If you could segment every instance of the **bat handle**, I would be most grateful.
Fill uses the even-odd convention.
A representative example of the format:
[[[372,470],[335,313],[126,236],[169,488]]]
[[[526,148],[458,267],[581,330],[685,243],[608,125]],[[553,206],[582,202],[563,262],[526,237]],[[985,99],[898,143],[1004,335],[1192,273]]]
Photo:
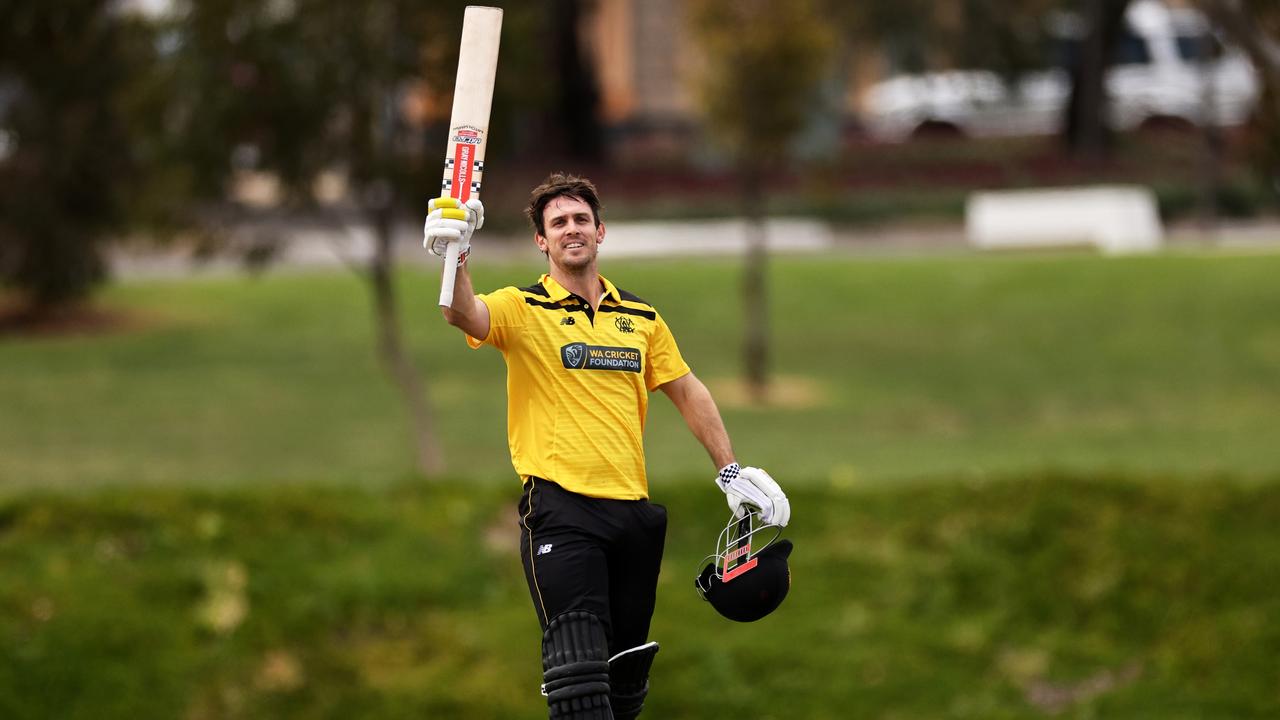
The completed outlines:
[[[442,307],[451,307],[453,300],[454,288],[459,255],[460,253],[459,243],[455,241],[448,244],[443,267],[441,289],[438,304]]]

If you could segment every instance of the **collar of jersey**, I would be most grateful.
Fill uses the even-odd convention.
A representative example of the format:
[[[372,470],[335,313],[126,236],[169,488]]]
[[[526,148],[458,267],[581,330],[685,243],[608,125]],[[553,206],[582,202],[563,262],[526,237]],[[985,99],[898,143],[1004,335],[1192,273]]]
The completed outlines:
[[[573,295],[548,274],[543,274],[540,279],[540,283],[547,292],[550,300],[554,302],[559,302]],[[621,304],[621,297],[616,287],[601,274],[599,277],[605,288],[604,300],[611,298],[616,304]]]

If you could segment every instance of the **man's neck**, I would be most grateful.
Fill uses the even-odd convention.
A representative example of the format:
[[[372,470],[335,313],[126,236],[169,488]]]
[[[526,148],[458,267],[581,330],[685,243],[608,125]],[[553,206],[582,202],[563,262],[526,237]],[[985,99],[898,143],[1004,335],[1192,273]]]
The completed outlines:
[[[597,308],[603,296],[603,286],[595,264],[587,268],[583,268],[581,272],[571,272],[553,265],[549,273],[553,279],[568,291],[586,300],[591,306],[593,310]]]

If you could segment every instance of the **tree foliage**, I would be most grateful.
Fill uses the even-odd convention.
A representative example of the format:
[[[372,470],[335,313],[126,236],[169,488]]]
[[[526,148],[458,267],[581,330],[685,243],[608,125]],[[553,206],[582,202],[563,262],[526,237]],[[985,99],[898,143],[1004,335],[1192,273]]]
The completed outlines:
[[[231,156],[278,176],[293,203],[310,204],[315,178],[324,171],[340,169],[351,183],[356,200],[364,204],[400,203],[416,211],[426,196],[437,192],[465,1],[459,0],[424,3],[407,0],[375,0],[353,3],[324,0],[200,0],[180,21],[181,48],[173,56],[173,71],[182,78],[174,102],[184,120],[183,143],[200,168],[202,192],[219,199],[236,169],[227,160]],[[545,107],[552,90],[532,43],[546,20],[540,4],[524,4],[504,10],[504,35],[495,100],[489,157],[502,160],[506,139],[534,109]]]
[[[1257,173],[1271,191],[1274,198],[1280,202],[1280,5],[1270,0],[1200,0],[1200,5],[1225,35],[1248,55],[1258,75],[1260,87],[1259,100],[1254,115],[1250,157]]]
[[[1073,0],[1024,0],[1015,4],[998,0],[971,0],[942,4],[929,0],[904,0],[852,3],[835,0],[825,0],[826,12],[833,25],[859,45],[873,45],[884,53],[892,70],[911,72],[971,67],[992,69],[1008,76],[1043,66],[1047,59],[1048,29],[1045,21],[1053,12],[1073,7]]]
[[[694,0],[690,3],[692,25],[705,60],[699,88],[710,134],[729,149],[737,163],[756,169],[772,169],[784,160],[790,143],[812,112],[817,83],[828,70],[833,39],[815,1],[805,0],[789,3],[784,11],[766,0]]]
[[[184,148],[200,173],[199,189],[210,199],[220,200],[235,169],[266,169],[279,178],[291,202],[307,204],[312,201],[312,183],[321,172],[338,167],[347,173],[355,189],[368,193],[370,184],[397,175],[410,175],[422,159],[400,151],[408,128],[399,121],[395,105],[413,80],[421,77],[428,60],[448,61],[448,54],[430,54],[432,34],[442,43],[445,29],[461,26],[454,7],[429,9],[418,3],[380,2],[338,3],[316,0],[265,3],[258,0],[206,0],[193,4],[178,28],[181,45],[172,58],[173,71],[181,78],[173,103],[181,119]]]
[[[35,308],[51,308],[82,299],[104,276],[103,248],[109,237],[125,230],[138,215],[146,216],[155,181],[165,176],[160,168],[164,154],[152,133],[156,128],[158,92],[149,70],[154,59],[153,36],[145,24],[114,12],[110,0],[67,0],[63,2],[4,3],[0,8],[0,128],[8,138],[8,157],[0,157],[0,281],[20,290]]]
[[[36,305],[47,306],[83,299],[106,275],[103,251],[111,238],[136,231],[200,226],[210,208],[224,209],[228,192],[242,170],[261,170],[280,180],[287,204],[313,205],[315,179],[328,170],[343,174],[362,208],[419,208],[423,197],[436,192],[464,2],[453,0],[431,3],[391,0],[352,3],[327,0],[206,0],[174,3],[172,13],[152,18],[124,11],[117,0],[0,3],[0,177],[0,282],[20,288]],[[543,2],[508,8],[489,157],[500,161],[519,135],[517,129],[549,110],[557,79],[535,42],[551,19]],[[406,104],[434,98],[435,104],[406,122]]]
[[[322,173],[332,172],[344,177],[349,190],[343,203],[374,231],[374,253],[362,270],[371,294],[379,357],[399,389],[412,422],[418,469],[429,476],[445,469],[427,392],[402,338],[399,302],[392,278],[392,232],[398,214],[425,205],[426,198],[437,193],[445,133],[442,127],[429,145],[424,113],[408,112],[407,103],[423,102],[422,87],[430,82],[436,101],[452,88],[464,2],[427,4],[405,0],[370,0],[354,4],[325,0],[204,0],[192,4],[174,27],[181,44],[170,59],[181,91],[173,97],[175,112],[183,120],[180,135],[188,156],[199,160],[198,191],[212,201],[221,201],[239,171],[264,171],[280,181],[287,204],[317,206],[316,183]]]

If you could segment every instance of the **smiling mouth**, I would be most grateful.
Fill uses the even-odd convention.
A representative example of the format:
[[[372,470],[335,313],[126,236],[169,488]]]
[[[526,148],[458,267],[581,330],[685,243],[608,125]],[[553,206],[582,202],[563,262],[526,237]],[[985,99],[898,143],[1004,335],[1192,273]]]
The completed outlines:
[[[585,243],[577,241],[565,244],[564,247],[566,250],[570,250],[585,247]]]

